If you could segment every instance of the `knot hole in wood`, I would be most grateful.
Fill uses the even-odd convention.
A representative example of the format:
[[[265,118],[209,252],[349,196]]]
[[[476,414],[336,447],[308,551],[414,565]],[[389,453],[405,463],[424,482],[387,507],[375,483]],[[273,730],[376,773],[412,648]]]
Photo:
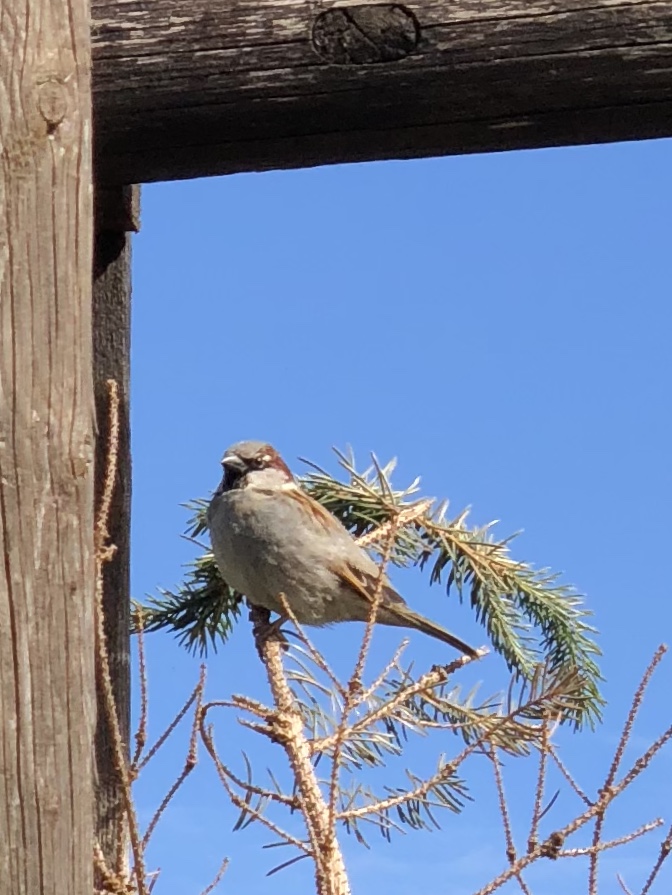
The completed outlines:
[[[38,85],[38,106],[40,113],[46,124],[48,135],[53,135],[64,119],[68,108],[67,91],[63,81],[55,77],[50,77]]]
[[[361,65],[399,61],[409,55],[418,45],[421,33],[420,25],[415,15],[402,4],[374,4],[331,8],[319,14],[313,23],[312,42],[315,52],[326,62],[341,65]]]

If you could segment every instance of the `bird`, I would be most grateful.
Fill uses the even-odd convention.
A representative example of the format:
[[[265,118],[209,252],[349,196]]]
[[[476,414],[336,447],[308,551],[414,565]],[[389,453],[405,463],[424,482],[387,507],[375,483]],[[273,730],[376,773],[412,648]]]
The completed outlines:
[[[208,506],[207,517],[214,557],[219,571],[227,584],[246,597],[250,604],[284,616],[281,593],[296,619],[302,625],[323,626],[346,621],[367,622],[378,587],[380,592],[376,623],[418,630],[447,644],[471,658],[480,656],[476,650],[436,623],[412,610],[392,585],[373,560],[338,520],[300,487],[287,465],[274,447],[264,441],[241,441],[228,448],[222,457],[223,477]]]

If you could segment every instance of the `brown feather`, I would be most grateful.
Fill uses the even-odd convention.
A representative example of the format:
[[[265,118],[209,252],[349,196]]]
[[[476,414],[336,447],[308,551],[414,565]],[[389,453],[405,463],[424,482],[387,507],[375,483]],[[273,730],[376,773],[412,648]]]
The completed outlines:
[[[332,571],[348,586],[364,599],[367,603],[372,604],[377,587],[381,587],[381,604],[390,607],[395,604],[405,605],[405,601],[392,587],[383,575],[383,584],[379,584],[378,577],[359,569],[354,568],[351,564],[347,563],[336,567],[332,567]]]
[[[382,584],[382,598],[380,603],[378,621],[386,624],[414,629],[440,640],[472,658],[478,658],[480,654],[472,647],[436,623],[415,612],[409,608],[403,599],[385,579]],[[332,570],[342,582],[370,605],[373,603],[377,581],[376,577],[346,564],[345,566],[332,567]]]
[[[290,488],[283,492],[285,496],[297,501],[302,507],[309,512],[313,520],[326,532],[343,529],[341,523],[327,510],[319,503],[308,495],[297,486],[296,489]]]

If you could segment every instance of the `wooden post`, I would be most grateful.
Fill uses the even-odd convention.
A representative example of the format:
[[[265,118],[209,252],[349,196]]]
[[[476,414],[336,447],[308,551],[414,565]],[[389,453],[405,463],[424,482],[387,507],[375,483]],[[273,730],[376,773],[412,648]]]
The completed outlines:
[[[90,58],[90,26],[87,0],[0,0],[0,369],[0,534],[3,556],[0,581],[0,887],[12,895],[92,895],[92,743],[95,718],[94,621],[93,399],[91,325],[92,205]]]
[[[128,751],[130,734],[130,532],[131,476],[129,400],[131,268],[131,233],[138,230],[139,187],[125,187],[97,191],[94,260],[93,313],[94,377],[97,426],[95,492],[98,506],[104,483],[108,445],[109,393],[106,380],[113,379],[117,382],[120,401],[119,437],[117,475],[110,511],[109,538],[115,549],[113,557],[104,565],[103,604],[105,630],[114,698],[121,737]],[[99,708],[95,742],[96,771],[95,808],[96,837],[109,867],[115,867],[117,841],[124,836],[122,791],[110,741],[108,725],[99,695]]]

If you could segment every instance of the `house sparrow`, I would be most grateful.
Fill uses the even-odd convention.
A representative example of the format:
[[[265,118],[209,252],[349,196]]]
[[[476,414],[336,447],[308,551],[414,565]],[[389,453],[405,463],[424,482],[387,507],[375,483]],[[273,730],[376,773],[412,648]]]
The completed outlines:
[[[209,505],[207,515],[215,560],[222,575],[229,585],[246,596],[251,603],[283,615],[278,595],[283,593],[299,623],[320,626],[342,621],[367,621],[379,578],[379,568],[336,518],[300,488],[286,464],[271,445],[257,441],[244,441],[231,446],[222,457],[224,476]],[[412,611],[384,576],[376,621],[385,625],[414,628],[445,642],[471,657],[477,657],[478,652],[435,623]]]

